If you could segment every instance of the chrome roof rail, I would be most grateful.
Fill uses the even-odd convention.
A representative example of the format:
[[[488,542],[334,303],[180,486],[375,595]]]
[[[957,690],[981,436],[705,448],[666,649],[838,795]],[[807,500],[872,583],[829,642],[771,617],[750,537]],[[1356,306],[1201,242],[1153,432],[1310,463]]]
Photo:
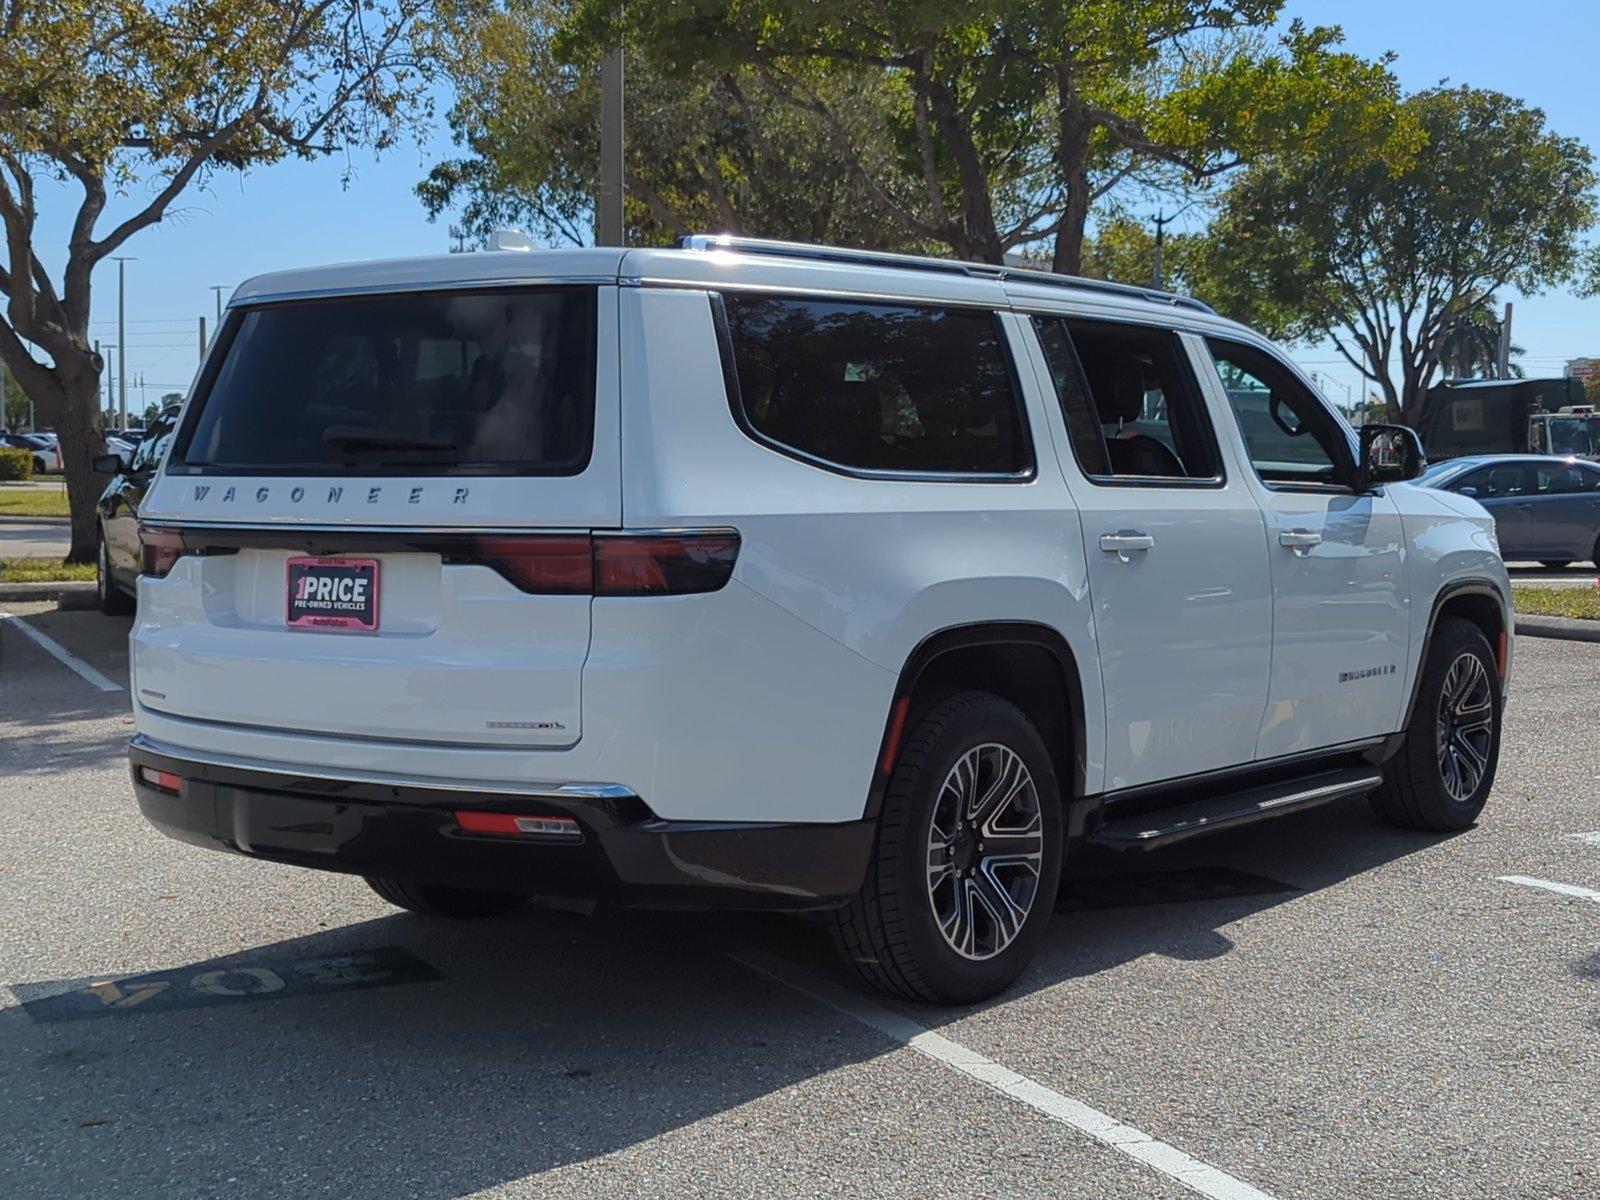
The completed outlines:
[[[695,234],[678,238],[677,248],[702,251],[721,250],[804,260],[953,274],[1001,281],[1012,280],[1116,296],[1214,314],[1214,309],[1200,300],[1154,289],[1040,270],[872,250],[842,248],[805,243],[722,234]]]

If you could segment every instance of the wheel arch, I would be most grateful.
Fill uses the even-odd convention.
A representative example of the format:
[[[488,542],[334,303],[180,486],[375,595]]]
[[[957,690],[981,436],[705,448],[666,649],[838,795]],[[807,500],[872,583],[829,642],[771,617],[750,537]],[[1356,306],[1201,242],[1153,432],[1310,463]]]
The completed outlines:
[[[1015,703],[1034,724],[1049,749],[1066,802],[1084,797],[1087,767],[1086,722],[1083,682],[1077,659],[1063,634],[1048,625],[1027,621],[991,621],[947,627],[928,635],[913,648],[903,664],[890,703],[864,816],[875,819],[905,735],[920,713],[953,691],[972,689],[991,691]]]
[[[1444,585],[1435,596],[1426,629],[1416,661],[1401,728],[1409,727],[1422,682],[1424,662],[1439,622],[1444,616],[1457,616],[1469,621],[1482,630],[1494,653],[1501,687],[1505,686],[1509,668],[1511,625],[1505,593],[1489,580],[1459,580]]]

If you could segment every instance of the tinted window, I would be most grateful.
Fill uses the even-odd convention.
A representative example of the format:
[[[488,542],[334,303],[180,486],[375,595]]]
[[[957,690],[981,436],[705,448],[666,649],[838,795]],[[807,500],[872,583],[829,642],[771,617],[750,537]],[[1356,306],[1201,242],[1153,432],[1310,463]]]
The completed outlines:
[[[1207,343],[1242,434],[1252,465],[1263,482],[1282,484],[1332,484],[1339,481],[1340,469],[1351,453],[1342,426],[1321,401],[1302,384],[1285,365],[1258,348],[1211,338]]]
[[[358,473],[388,470],[422,474],[463,468],[521,473],[575,474],[587,463],[594,426],[595,298],[593,289],[543,289],[534,291],[449,292],[352,298],[261,307],[233,317],[226,354],[203,396],[180,456],[187,466],[220,470],[257,468]]]
[[[1534,468],[1534,489],[1537,494],[1556,494],[1580,492],[1590,490],[1593,485],[1589,473],[1571,464],[1536,464]]]
[[[1040,317],[1035,322],[1080,465],[1091,478],[1220,478],[1221,472],[1214,438],[1179,342],[1172,332],[1136,326]]]
[[[997,317],[991,312],[730,293],[723,298],[738,394],[730,398],[753,433],[777,447],[846,468],[912,473],[1021,474],[1031,470],[1032,460],[1024,417]]]
[[[1450,484],[1450,490],[1459,491],[1465,488],[1475,489],[1477,498],[1483,499],[1496,497],[1524,495],[1527,491],[1527,475],[1525,467],[1518,463],[1489,465],[1472,471]]]

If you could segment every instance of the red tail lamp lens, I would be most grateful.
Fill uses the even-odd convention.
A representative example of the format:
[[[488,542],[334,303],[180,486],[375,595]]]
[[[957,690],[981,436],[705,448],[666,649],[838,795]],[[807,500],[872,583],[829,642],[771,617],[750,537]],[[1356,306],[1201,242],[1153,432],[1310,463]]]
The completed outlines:
[[[728,583],[739,551],[739,536],[730,530],[703,533],[606,535],[595,538],[596,596],[648,596],[692,594],[716,591]]]
[[[184,554],[184,543],[180,530],[159,526],[140,526],[139,533],[141,548],[141,574],[161,578],[168,574],[176,562]]]
[[[530,836],[581,839],[582,831],[575,819],[553,815],[524,815],[509,813],[456,810],[453,815],[459,828],[465,833],[505,836]]]
[[[470,553],[450,556],[446,561],[478,563],[493,568],[525,593],[612,596],[659,596],[715,592],[729,581],[741,543],[736,530],[719,530],[584,535],[540,534],[474,538]]]
[[[593,587],[593,557],[590,536],[539,536],[525,537],[490,537],[478,539],[474,545],[475,557],[486,565],[491,566],[524,591],[542,594],[589,594]]]
[[[160,770],[146,766],[140,766],[140,777],[145,784],[159,791],[175,796],[180,793],[182,781],[181,777],[173,773]]]

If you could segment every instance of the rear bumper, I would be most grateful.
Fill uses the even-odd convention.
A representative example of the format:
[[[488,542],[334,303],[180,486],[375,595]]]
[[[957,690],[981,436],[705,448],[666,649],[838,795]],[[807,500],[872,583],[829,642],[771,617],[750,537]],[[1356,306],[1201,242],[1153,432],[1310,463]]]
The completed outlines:
[[[418,883],[593,900],[641,907],[800,910],[834,907],[855,894],[863,879],[875,832],[872,823],[796,824],[665,821],[655,816],[641,799],[618,788],[558,789],[549,797],[351,781],[215,765],[153,748],[136,739],[128,751],[135,794],[143,815],[163,833],[193,845],[316,869],[392,877]],[[468,834],[459,829],[453,814],[457,809],[572,818],[582,837]],[[146,766],[181,778],[177,795],[149,786],[139,772]]]

